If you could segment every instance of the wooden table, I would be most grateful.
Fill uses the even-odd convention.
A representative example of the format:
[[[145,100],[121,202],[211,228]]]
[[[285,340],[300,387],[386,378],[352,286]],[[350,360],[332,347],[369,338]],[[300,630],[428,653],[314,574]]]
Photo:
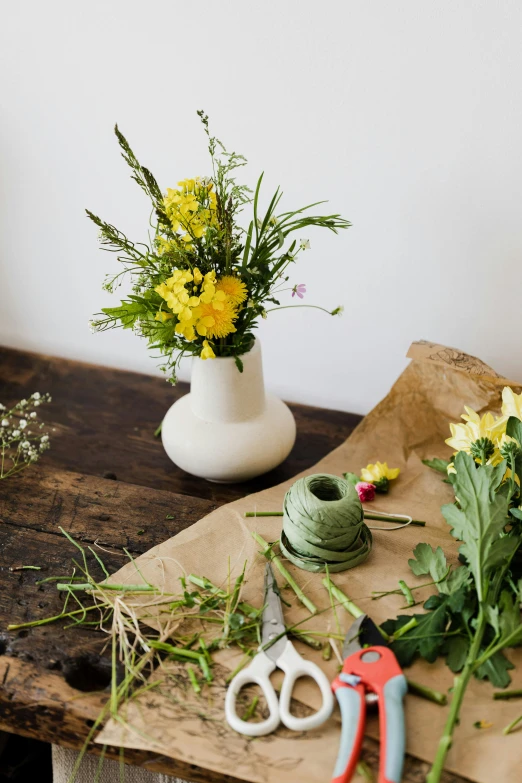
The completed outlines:
[[[42,419],[53,426],[52,447],[37,465],[0,484],[0,730],[79,749],[106,699],[104,691],[110,681],[110,664],[100,655],[103,639],[99,631],[63,627],[63,623],[7,633],[7,624],[25,622],[60,613],[62,603],[54,584],[34,585],[47,574],[69,574],[75,549],[59,532],[59,525],[84,544],[96,542],[105,548],[104,560],[114,572],[125,562],[124,547],[137,556],[182,530],[222,504],[280,482],[309,467],[346,439],[361,418],[355,414],[291,404],[297,423],[298,437],[291,455],[283,465],[263,477],[241,485],[215,485],[190,476],[171,464],[154,432],[172,401],[188,391],[185,383],[172,389],[163,379],[24,352],[0,347],[0,402],[11,404],[36,391],[52,393],[53,402],[42,410]],[[242,783],[238,779],[145,752],[125,750],[125,761],[200,783]],[[412,783],[424,781],[427,765],[408,757],[403,780]],[[377,768],[378,743],[365,740],[364,757],[373,769]],[[21,565],[41,565],[42,571],[9,570]],[[447,774],[444,783],[457,783],[463,779]],[[107,755],[118,758],[118,750],[112,747]]]

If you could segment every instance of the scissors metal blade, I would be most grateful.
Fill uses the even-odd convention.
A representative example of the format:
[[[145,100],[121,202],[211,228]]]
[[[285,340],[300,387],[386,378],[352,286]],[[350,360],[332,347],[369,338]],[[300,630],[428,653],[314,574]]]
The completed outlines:
[[[342,654],[344,660],[364,647],[371,646],[387,646],[386,642],[375,623],[366,615],[362,615],[352,623],[345,636]]]
[[[281,655],[287,643],[286,630],[279,593],[279,589],[276,582],[270,562],[267,562],[265,570],[265,606],[262,617],[262,643],[263,647],[269,643],[273,638],[280,637],[275,642],[265,649],[265,653],[272,661],[276,662]]]

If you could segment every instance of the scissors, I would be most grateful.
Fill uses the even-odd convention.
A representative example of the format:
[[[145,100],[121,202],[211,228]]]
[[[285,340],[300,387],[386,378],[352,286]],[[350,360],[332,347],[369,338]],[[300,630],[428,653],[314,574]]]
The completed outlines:
[[[340,706],[342,722],[340,747],[332,783],[349,783],[352,779],[361,750],[364,732],[367,703],[378,702],[380,726],[380,762],[378,783],[400,783],[402,774],[405,750],[405,728],[403,700],[407,690],[407,682],[394,654],[386,644],[380,630],[367,615],[363,615],[352,624],[346,635],[343,650],[344,661],[342,671],[331,685]]]
[[[330,682],[322,670],[315,664],[302,658],[287,637],[279,592],[270,563],[267,563],[265,571],[265,602],[262,618],[262,643],[251,663],[234,677],[228,688],[225,701],[225,714],[228,724],[237,732],[251,737],[263,736],[272,732],[282,723],[288,728],[294,731],[305,731],[319,726],[331,716],[334,702]],[[312,715],[300,719],[290,713],[290,701],[296,680],[303,676],[311,677],[319,687],[322,697],[322,705],[318,711]],[[236,700],[241,689],[248,684],[258,684],[266,700],[270,716],[262,722],[252,723],[244,721],[237,715]],[[277,667],[285,673],[279,699],[269,677]]]

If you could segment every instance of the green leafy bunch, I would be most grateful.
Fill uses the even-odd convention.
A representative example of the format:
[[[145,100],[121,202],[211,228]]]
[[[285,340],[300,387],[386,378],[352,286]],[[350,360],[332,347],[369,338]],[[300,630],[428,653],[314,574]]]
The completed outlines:
[[[351,225],[338,214],[322,215],[309,214],[309,210],[325,202],[316,202],[292,211],[279,211],[282,193],[278,187],[265,210],[261,206],[262,173],[254,191],[236,181],[237,170],[246,165],[246,159],[238,153],[228,151],[219,139],[210,133],[207,114],[197,111],[207,138],[212,171],[211,177],[189,180],[198,200],[194,218],[187,219],[181,232],[171,209],[174,191],[163,193],[152,173],[138,161],[127,140],[116,125],[115,132],[123,158],[131,170],[131,176],[152,203],[148,242],[133,242],[119,229],[87,210],[88,217],[97,225],[102,248],[115,254],[121,269],[105,278],[104,289],[112,293],[130,278],[130,290],[118,306],[102,308],[102,313],[91,322],[91,330],[98,331],[119,328],[130,329],[147,340],[149,349],[162,359],[162,368],[175,384],[178,363],[185,354],[200,356],[206,345],[206,356],[233,356],[240,371],[243,366],[240,357],[251,349],[259,318],[282,306],[313,306],[309,305],[281,305],[279,294],[296,289],[286,285],[289,279],[289,267],[309,245],[307,240],[295,239],[290,236],[313,225],[336,232]],[[212,276],[218,282],[224,276],[235,278],[241,283],[242,300],[235,305],[227,334],[206,336],[204,331],[180,332],[183,321],[180,313],[168,305],[157,289],[170,280],[177,270]],[[247,208],[252,211],[244,226],[240,214]],[[324,311],[337,315],[342,308]],[[189,294],[198,296],[200,291],[195,289]]]
[[[472,676],[489,680],[495,687],[504,688],[510,683],[509,671],[514,665],[505,657],[504,650],[522,644],[522,626],[520,608],[522,597],[522,513],[520,507],[520,490],[514,475],[522,476],[522,422],[515,417],[509,417],[506,432],[509,438],[503,461],[496,466],[477,463],[471,453],[459,452],[454,459],[455,473],[449,474],[456,498],[455,503],[443,505],[442,511],[454,537],[461,542],[459,550],[460,566],[449,566],[441,547],[435,549],[424,543],[418,545],[408,565],[416,576],[429,575],[437,591],[424,604],[424,613],[415,615],[417,622],[412,630],[404,633],[392,646],[401,665],[408,667],[417,656],[433,663],[440,656],[445,657],[448,666],[456,675],[452,702],[446,726],[428,783],[438,783],[440,777],[467,686]],[[400,615],[382,626],[390,636],[411,621],[411,615]],[[440,470],[440,464],[430,466]],[[418,587],[409,588],[411,594]]]

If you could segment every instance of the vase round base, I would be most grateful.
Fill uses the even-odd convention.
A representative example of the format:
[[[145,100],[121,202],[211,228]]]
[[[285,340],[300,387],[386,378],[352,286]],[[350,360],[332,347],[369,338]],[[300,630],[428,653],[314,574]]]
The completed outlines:
[[[236,422],[224,422],[208,421],[194,414],[191,404],[191,394],[187,394],[174,403],[165,416],[162,427],[162,442],[167,454],[173,462],[188,473],[216,483],[230,483],[243,482],[270,471],[284,461],[295,444],[296,427],[293,415],[285,403],[271,394],[265,394],[265,405],[263,411],[255,417]]]

